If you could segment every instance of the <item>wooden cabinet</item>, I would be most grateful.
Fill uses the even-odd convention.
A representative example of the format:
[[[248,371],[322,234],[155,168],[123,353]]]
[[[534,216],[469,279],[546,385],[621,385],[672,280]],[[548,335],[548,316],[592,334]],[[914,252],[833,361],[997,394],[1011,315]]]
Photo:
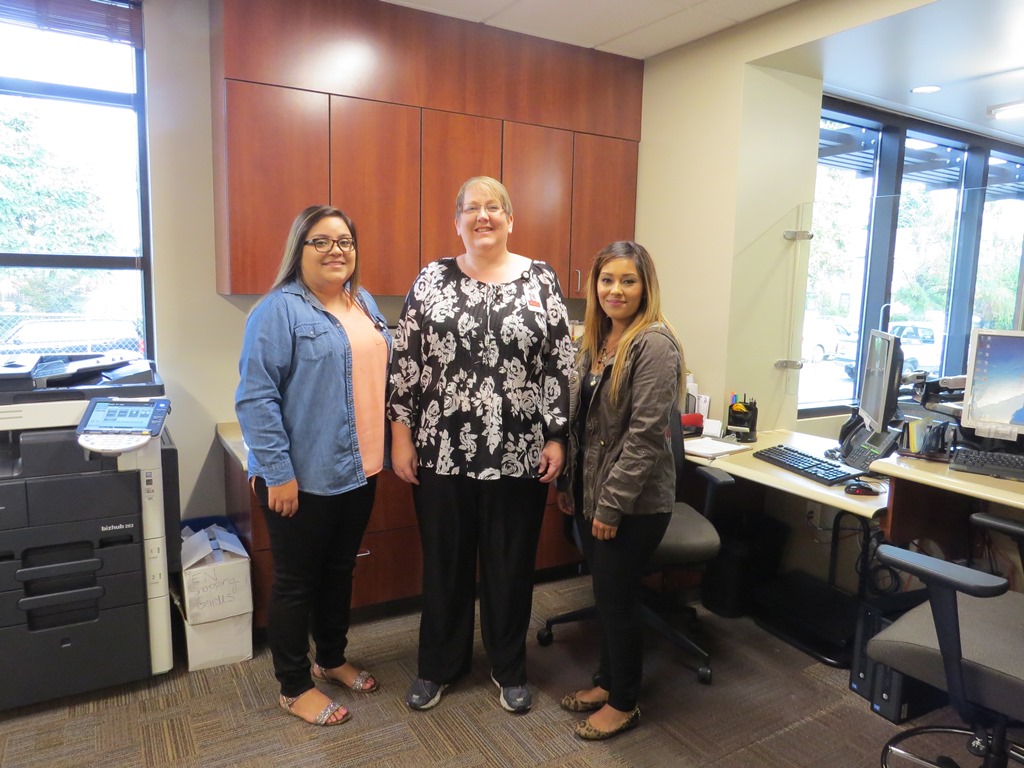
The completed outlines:
[[[564,292],[569,276],[569,257],[573,160],[573,133],[568,131],[505,121],[502,148],[502,180],[509,192],[514,208],[513,230],[508,242],[510,250],[536,260],[545,261],[555,269]]]
[[[459,188],[470,177],[484,175],[501,178],[502,123],[498,120],[424,109],[422,118],[423,124],[421,202],[421,266],[443,257],[457,255],[465,250],[455,228],[455,202]]]
[[[215,130],[218,146],[224,147],[219,155],[215,201],[217,209],[217,291],[223,294],[262,294],[270,288],[281,262],[287,236],[295,216],[308,205],[328,202],[330,193],[329,134],[329,104],[327,95],[253,83],[225,81],[224,113],[215,112]]]
[[[261,0],[257,8],[244,0],[210,0],[218,293],[263,294],[275,276],[291,221],[306,205],[329,202],[350,213],[358,228],[363,283],[376,295],[405,295],[422,264],[463,251],[455,231],[454,200],[459,186],[471,176],[490,175],[508,183],[517,215],[510,248],[554,265],[566,296],[582,295],[576,287],[596,250],[614,238],[632,237],[636,179],[636,145],[640,138],[643,62],[371,0]]]
[[[353,218],[357,231],[360,281],[373,295],[405,295],[419,271],[420,193],[420,109],[332,95],[330,138],[330,202]]]
[[[575,137],[573,161],[573,175],[570,274],[568,287],[563,284],[563,291],[568,298],[586,298],[585,280],[595,254],[612,241],[634,238],[637,185],[638,142],[578,133]]]
[[[422,592],[422,559],[417,522],[413,506],[411,486],[399,479],[391,471],[384,471],[378,477],[373,511],[362,544],[355,571],[352,604],[356,607],[416,596]]]

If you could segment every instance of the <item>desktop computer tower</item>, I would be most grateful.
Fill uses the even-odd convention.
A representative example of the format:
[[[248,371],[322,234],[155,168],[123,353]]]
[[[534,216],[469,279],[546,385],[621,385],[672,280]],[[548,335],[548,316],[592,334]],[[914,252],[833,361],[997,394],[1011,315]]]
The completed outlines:
[[[947,703],[948,695],[942,691],[872,660],[866,652],[867,642],[903,613],[927,599],[925,589],[885,596],[862,602],[860,606],[850,670],[849,688],[870,702],[872,711],[897,724],[921,715]]]

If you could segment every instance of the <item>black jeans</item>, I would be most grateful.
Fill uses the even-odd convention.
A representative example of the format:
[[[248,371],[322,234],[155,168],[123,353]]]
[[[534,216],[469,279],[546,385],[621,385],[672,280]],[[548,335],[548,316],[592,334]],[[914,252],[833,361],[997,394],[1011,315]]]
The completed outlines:
[[[371,477],[365,486],[334,496],[319,496],[299,491],[299,509],[293,517],[283,517],[267,508],[267,487],[261,478],[256,478],[255,491],[267,522],[274,565],[268,620],[268,640],[272,655],[275,673],[285,697],[298,696],[313,687],[308,656],[310,635],[314,641],[316,663],[328,669],[345,664],[355,559],[374,503],[376,477]]]
[[[412,486],[423,552],[423,591],[418,658],[418,677],[438,683],[450,683],[470,670],[473,649],[476,571],[479,559],[481,635],[494,677],[503,687],[526,683],[526,656],[525,641],[531,615],[535,560],[548,487],[534,478],[503,477],[495,480],[479,480],[457,476],[443,476],[421,466],[418,471],[419,485]]]
[[[592,538],[592,522],[582,517],[582,499],[577,497],[575,519],[585,556],[591,572],[597,613],[601,631],[601,659],[598,673],[602,686],[609,691],[609,704],[617,710],[629,712],[637,706],[642,676],[644,627],[637,608],[640,583],[646,564],[663,537],[670,521],[670,513],[623,516],[614,539],[602,541]]]

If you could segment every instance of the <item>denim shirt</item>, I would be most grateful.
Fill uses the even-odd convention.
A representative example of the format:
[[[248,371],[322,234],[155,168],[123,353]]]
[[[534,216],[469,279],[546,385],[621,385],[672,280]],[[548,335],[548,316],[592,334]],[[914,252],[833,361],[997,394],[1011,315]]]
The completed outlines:
[[[239,365],[240,379],[235,398],[236,412],[248,450],[248,475],[262,477],[270,487],[296,479],[302,491],[318,495],[336,495],[366,484],[355,426],[355,412],[352,388],[352,353],[345,330],[306,287],[294,281],[277,288],[260,301],[247,319]],[[391,340],[386,321],[369,293],[360,288],[356,297],[390,347]],[[385,445],[385,465],[390,467],[389,446]]]

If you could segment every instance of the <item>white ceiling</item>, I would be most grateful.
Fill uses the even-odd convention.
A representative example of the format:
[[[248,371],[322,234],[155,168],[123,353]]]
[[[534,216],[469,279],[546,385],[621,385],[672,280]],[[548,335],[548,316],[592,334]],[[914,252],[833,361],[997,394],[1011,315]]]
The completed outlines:
[[[1024,119],[996,121],[986,117],[986,107],[1024,99],[1024,0],[936,0],[928,5],[783,52],[758,62],[794,71],[822,76],[827,93],[1024,145]],[[628,0],[466,0],[383,0],[395,4],[490,25],[517,32],[640,59],[644,59],[792,4],[794,0]],[[928,84],[943,86],[939,94],[912,95],[910,88]]]

